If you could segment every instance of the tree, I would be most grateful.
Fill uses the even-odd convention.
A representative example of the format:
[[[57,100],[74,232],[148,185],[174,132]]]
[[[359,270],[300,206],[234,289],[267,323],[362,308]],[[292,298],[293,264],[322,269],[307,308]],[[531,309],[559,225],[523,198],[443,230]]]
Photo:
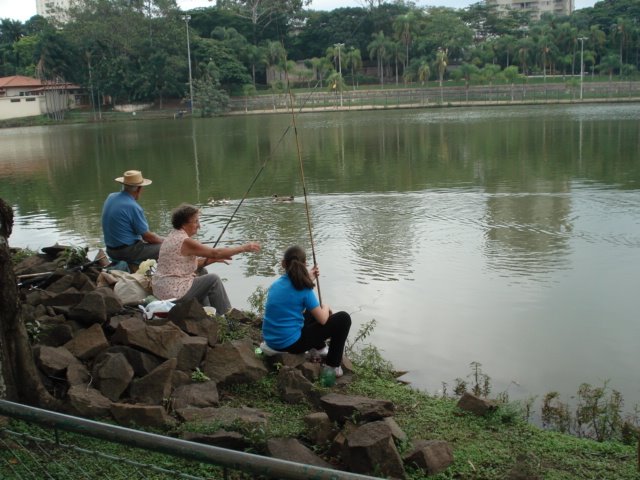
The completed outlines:
[[[229,101],[228,95],[221,89],[216,66],[214,62],[210,61],[207,65],[204,73],[202,77],[194,81],[194,102],[199,108],[201,117],[209,117],[217,115],[227,110]]]
[[[60,402],[54,399],[46,390],[42,384],[38,371],[35,365],[28,336],[23,319],[22,304],[18,298],[17,283],[13,269],[9,241],[13,226],[13,209],[0,197],[0,398],[16,401],[55,410],[61,408]]]
[[[514,94],[513,96],[515,80],[519,78],[518,70],[516,66],[510,66],[504,69],[503,74],[506,80],[510,83],[511,87],[510,91],[511,95],[511,101],[515,100],[514,99]]]
[[[465,83],[466,101],[468,101],[469,88],[472,77],[479,75],[480,71],[475,65],[467,63],[463,63],[460,67],[453,71],[452,75],[457,79],[463,78]],[[495,65],[492,67],[496,67]]]
[[[394,62],[395,70],[395,81],[397,87],[398,81],[399,75],[398,66],[399,62],[404,64],[405,55],[402,46],[399,42],[389,41],[388,44],[388,51],[389,55],[393,58]]]
[[[263,48],[255,45],[248,45],[245,54],[245,59],[250,64],[251,69],[252,82],[255,88],[256,82],[256,71],[259,66],[267,64],[267,59],[266,54]]]
[[[373,39],[368,46],[368,50],[370,58],[375,58],[377,61],[377,68],[381,86],[382,88],[384,85],[384,62],[386,58],[387,54],[387,42],[384,33],[381,31],[376,34],[373,34]]]
[[[352,84],[354,91],[356,87],[356,71],[362,67],[362,61],[361,54],[359,49],[353,47],[349,47],[345,53],[345,67],[351,69]]]
[[[404,64],[404,70],[406,70],[409,63],[409,49],[412,43],[413,37],[414,36],[417,22],[417,11],[411,11],[405,14],[397,16],[394,20],[393,27],[396,39],[405,47]]]
[[[419,65],[418,70],[418,77],[423,86],[425,85],[429,78],[431,73],[429,64],[427,60],[422,60]]]
[[[263,29],[273,22],[282,17],[283,21],[277,22],[280,28],[287,24],[286,19],[292,17],[302,9],[302,7],[308,5],[311,0],[216,0],[217,8],[223,10],[227,10],[242,18],[249,19],[253,27],[254,36],[253,41],[254,45],[258,40],[256,36],[259,29]]]
[[[615,69],[620,67],[619,57],[614,54],[608,54],[600,60],[600,62],[596,68],[601,72],[609,75],[609,81],[612,82],[613,73]]]
[[[439,48],[436,54],[436,58],[435,62],[436,68],[438,72],[439,86],[442,87],[444,76],[446,72],[447,65],[448,59],[447,53],[448,53],[446,49]]]

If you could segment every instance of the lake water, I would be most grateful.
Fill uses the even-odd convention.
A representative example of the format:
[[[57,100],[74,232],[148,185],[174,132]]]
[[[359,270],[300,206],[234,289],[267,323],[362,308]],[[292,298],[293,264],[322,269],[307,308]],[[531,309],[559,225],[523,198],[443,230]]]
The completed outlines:
[[[0,196],[15,206],[16,224],[10,245],[37,249],[55,242],[101,247],[100,211],[105,195],[119,188],[113,179],[134,167],[153,180],[140,199],[154,232],[167,233],[171,209],[184,201],[202,206],[201,241],[214,242],[247,191],[247,197],[221,239],[221,246],[258,239],[263,245],[262,253],[237,257],[232,264],[208,267],[224,277],[233,304],[242,309],[257,286],[267,286],[277,277],[282,250],[294,243],[310,246],[298,153],[300,149],[324,303],[353,314],[354,331],[373,318],[378,324],[370,339],[416,387],[436,393],[444,383],[470,374],[469,363],[478,361],[492,380],[494,394],[505,390],[516,399],[558,390],[567,401],[583,382],[599,385],[606,380],[624,396],[628,408],[640,402],[638,292],[640,276],[640,108],[636,105],[583,105],[320,113],[296,115],[297,143],[290,115],[241,116],[204,120],[148,121],[0,130]],[[270,199],[272,194],[296,196],[293,203],[276,204]],[[215,205],[223,197],[230,203]]]

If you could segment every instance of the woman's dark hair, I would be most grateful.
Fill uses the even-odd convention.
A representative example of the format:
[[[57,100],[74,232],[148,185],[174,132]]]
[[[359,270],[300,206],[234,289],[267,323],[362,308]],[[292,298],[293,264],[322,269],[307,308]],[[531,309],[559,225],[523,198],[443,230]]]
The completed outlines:
[[[283,265],[287,274],[293,285],[297,290],[301,290],[314,287],[314,283],[308,272],[306,265],[306,255],[304,250],[299,246],[292,246],[287,249],[284,254]]]
[[[180,205],[173,210],[171,220],[172,226],[176,229],[180,229],[187,223],[199,212],[198,208],[190,204],[184,204]]]

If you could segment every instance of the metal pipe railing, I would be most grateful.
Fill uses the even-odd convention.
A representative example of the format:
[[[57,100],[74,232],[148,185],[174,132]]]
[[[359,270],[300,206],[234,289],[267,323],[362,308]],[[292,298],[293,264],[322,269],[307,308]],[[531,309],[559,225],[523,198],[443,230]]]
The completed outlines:
[[[76,433],[108,441],[197,461],[270,477],[295,480],[371,480],[378,478],[358,474],[297,463],[263,456],[196,443],[132,429],[107,424],[28,406],[0,399],[0,414],[32,423]]]

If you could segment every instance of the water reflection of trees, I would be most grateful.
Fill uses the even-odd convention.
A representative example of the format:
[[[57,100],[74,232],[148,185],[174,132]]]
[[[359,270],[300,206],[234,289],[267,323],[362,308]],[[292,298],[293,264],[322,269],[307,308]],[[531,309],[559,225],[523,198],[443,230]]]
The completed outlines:
[[[491,194],[563,193],[574,177],[635,189],[640,182],[640,165],[632,154],[638,147],[637,113],[617,116],[614,106],[588,107],[591,115],[578,122],[582,109],[554,107],[516,109],[434,109],[409,111],[313,113],[298,116],[298,128],[309,194],[403,192],[442,188],[484,188]],[[230,117],[198,121],[154,121],[28,129],[30,133],[1,136],[0,195],[13,203],[21,214],[45,213],[60,222],[64,229],[87,233],[88,237],[101,238],[99,216],[105,196],[120,187],[112,180],[126,169],[139,168],[155,182],[140,197],[153,229],[161,232],[169,230],[169,211],[181,202],[202,203],[209,197],[239,200],[267,157],[270,163],[248,197],[267,198],[273,193],[302,195],[294,131],[281,138],[292,120],[288,115]],[[515,209],[525,224],[548,208],[550,230],[558,229],[566,208],[548,199],[534,198],[535,206],[513,206],[518,201],[497,196],[489,198],[487,223],[499,229],[494,235],[518,243],[516,232],[509,233],[490,217],[508,217],[504,210]],[[390,220],[376,219],[382,232]],[[357,234],[366,240],[365,221]],[[403,225],[412,223],[402,215],[397,220]],[[542,235],[535,243],[541,248],[545,242]],[[407,206],[400,204],[398,212],[407,211]],[[197,149],[198,164],[193,161]]]

